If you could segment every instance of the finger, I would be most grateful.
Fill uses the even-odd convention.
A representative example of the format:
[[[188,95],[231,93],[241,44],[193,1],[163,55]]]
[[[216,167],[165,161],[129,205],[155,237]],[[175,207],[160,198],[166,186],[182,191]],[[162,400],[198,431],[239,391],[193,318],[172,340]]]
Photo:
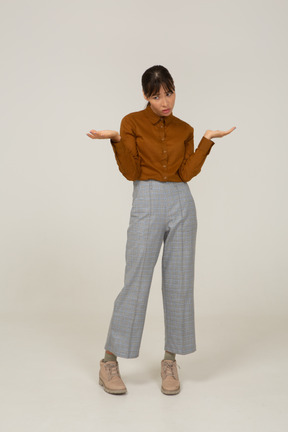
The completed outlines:
[[[237,128],[235,126],[231,128],[227,131],[230,132],[231,132],[235,129]]]
[[[94,131],[96,132],[94,133],[87,133],[88,136],[94,139],[96,139],[103,138],[103,134],[99,132]]]
[[[236,127],[233,127],[228,130],[226,131],[217,131],[219,134],[223,136],[228,134],[232,132]]]
[[[103,133],[101,131],[91,130],[90,129],[90,134],[95,138],[99,138],[103,137]]]
[[[93,137],[96,138],[102,138],[104,135],[104,133],[100,131],[92,130],[90,132]]]
[[[235,127],[230,128],[227,132],[226,130],[225,135],[229,134],[235,129],[237,128]]]

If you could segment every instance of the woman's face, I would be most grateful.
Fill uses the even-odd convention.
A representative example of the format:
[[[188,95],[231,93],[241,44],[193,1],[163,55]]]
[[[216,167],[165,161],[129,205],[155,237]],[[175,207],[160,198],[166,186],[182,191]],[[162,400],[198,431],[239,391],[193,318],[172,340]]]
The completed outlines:
[[[150,102],[151,108],[153,112],[160,116],[169,116],[171,113],[173,109],[175,103],[175,99],[176,95],[175,92],[168,92],[164,90],[163,86],[161,86],[158,94],[155,94],[149,97],[146,97],[144,93],[144,98],[148,101]]]

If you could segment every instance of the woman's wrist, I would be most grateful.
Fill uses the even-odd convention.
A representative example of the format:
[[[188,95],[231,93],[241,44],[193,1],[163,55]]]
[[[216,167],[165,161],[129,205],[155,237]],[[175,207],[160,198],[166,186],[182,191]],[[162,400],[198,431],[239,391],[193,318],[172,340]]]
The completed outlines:
[[[211,140],[212,136],[211,135],[209,132],[205,132],[204,137],[210,140]]]
[[[112,136],[114,137],[111,137],[111,141],[116,143],[121,141],[121,135],[120,137],[119,133],[116,134]]]

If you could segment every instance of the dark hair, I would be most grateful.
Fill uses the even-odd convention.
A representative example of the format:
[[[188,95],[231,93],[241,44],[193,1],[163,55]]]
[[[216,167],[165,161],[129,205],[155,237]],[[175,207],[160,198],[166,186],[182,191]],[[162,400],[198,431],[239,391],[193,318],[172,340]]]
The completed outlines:
[[[159,92],[161,85],[162,85],[165,91],[173,92],[175,91],[175,87],[173,79],[168,70],[163,66],[159,65],[155,65],[146,70],[142,76],[142,85],[143,91],[146,97],[149,97]],[[147,106],[151,104],[148,102]]]

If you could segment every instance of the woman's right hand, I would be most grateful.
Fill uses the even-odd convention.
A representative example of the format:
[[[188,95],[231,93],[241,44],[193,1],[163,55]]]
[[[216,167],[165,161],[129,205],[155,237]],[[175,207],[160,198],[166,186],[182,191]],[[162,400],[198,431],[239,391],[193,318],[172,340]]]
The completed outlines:
[[[110,130],[106,130],[98,131],[92,129],[92,130],[89,131],[91,132],[86,134],[87,136],[93,139],[110,139],[114,142],[118,142],[122,139],[117,131]]]

